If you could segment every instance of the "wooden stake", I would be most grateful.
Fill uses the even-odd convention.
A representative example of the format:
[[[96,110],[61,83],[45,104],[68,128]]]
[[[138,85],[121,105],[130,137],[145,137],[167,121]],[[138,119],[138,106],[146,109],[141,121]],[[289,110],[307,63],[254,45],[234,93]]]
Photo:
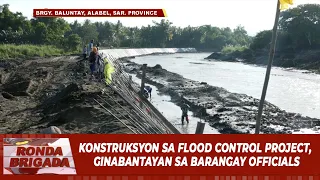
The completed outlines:
[[[140,88],[140,92],[143,96],[145,84],[146,72],[147,64],[143,64],[142,69],[141,85],[140,87],[142,88]]]
[[[142,75],[141,80],[140,93],[142,96],[140,97],[144,97],[144,90],[145,84],[146,72],[147,64],[143,64],[142,69]],[[143,102],[142,104],[142,98],[140,101],[140,105],[141,109],[142,107]]]
[[[198,121],[197,124],[196,130],[195,134],[203,134],[205,126],[205,122]]]
[[[132,80],[132,75],[129,75],[129,89],[132,90],[133,90],[132,85],[133,81]]]

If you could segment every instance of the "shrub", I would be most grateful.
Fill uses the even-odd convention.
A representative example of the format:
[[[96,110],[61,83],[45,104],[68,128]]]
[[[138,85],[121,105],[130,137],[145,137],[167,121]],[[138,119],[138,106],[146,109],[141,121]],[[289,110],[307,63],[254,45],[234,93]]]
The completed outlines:
[[[228,54],[233,53],[239,51],[237,52],[242,52],[247,49],[249,48],[246,46],[234,45],[236,46],[230,45],[226,45],[228,46],[224,46],[221,52],[224,54]]]
[[[64,52],[64,50],[56,48],[57,47],[46,45],[23,45],[5,44],[0,44],[0,59],[6,59],[19,58],[23,59],[35,57],[44,57],[60,55],[66,54],[66,52]]]

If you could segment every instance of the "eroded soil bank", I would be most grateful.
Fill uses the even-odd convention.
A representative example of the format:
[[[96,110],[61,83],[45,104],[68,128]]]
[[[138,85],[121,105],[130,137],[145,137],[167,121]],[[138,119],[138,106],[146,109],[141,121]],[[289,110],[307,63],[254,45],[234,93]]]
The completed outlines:
[[[99,105],[95,100],[99,101],[125,123],[131,108],[121,97],[106,87],[104,83],[95,81],[89,81],[87,73],[88,67],[75,56],[66,56],[60,57],[33,60],[17,61],[5,61],[1,62],[0,71],[0,133],[8,134],[25,133],[39,133],[40,130],[49,126],[58,126],[62,131],[62,133],[133,133],[112,115]],[[122,107],[115,106],[116,103],[122,104]],[[102,89],[105,89],[105,93],[102,93]],[[137,116],[135,113],[129,116]]]
[[[214,128],[218,129],[220,133],[254,133],[255,123],[258,108],[259,104],[259,100],[244,94],[230,93],[225,89],[218,87],[211,86],[204,82],[199,82],[187,79],[178,74],[170,72],[164,69],[159,64],[154,67],[147,67],[147,83],[154,85],[158,88],[160,92],[171,96],[173,102],[179,106],[181,103],[181,96],[188,102],[194,115],[206,120]],[[286,134],[295,132],[301,129],[312,129],[316,132],[319,128],[320,123],[319,119],[301,116],[300,114],[287,112],[270,103],[266,102],[264,108],[262,127],[261,132],[268,134]],[[138,77],[141,76],[141,65],[132,62],[127,58],[122,60],[126,65],[126,70],[127,72],[136,74]]]

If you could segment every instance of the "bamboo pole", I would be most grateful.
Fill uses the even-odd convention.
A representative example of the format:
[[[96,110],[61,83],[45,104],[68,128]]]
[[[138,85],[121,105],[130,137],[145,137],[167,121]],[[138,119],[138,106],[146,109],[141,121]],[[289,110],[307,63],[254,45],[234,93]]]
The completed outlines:
[[[261,120],[263,111],[263,107],[266,95],[268,84],[270,76],[271,69],[274,57],[276,44],[277,34],[278,25],[280,14],[280,0],[278,0],[277,4],[277,8],[276,13],[274,25],[272,35],[272,40],[271,40],[269,56],[268,65],[266,71],[265,79],[264,83],[261,97],[256,122],[255,134],[259,134],[260,132]]]

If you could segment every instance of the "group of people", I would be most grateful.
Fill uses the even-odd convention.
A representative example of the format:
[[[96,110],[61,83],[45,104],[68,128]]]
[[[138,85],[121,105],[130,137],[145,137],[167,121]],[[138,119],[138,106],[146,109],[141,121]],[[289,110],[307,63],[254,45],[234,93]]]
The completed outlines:
[[[111,74],[114,70],[113,69],[110,65],[108,66],[109,63],[104,61],[101,55],[98,51],[99,49],[99,44],[98,42],[96,46],[94,46],[94,40],[91,40],[88,46],[84,46],[83,49],[83,59],[85,60],[87,59],[87,55],[89,54],[88,58],[90,69],[90,79],[94,78],[95,74],[95,72],[98,76],[99,81],[101,81],[104,77],[104,75],[109,77],[106,77],[106,82],[108,85],[111,81]],[[185,119],[187,123],[189,123],[188,112],[189,108],[190,109],[189,105],[184,102],[183,102],[181,106],[182,113],[181,120],[183,126]],[[151,98],[152,91],[152,87],[151,87],[147,85],[147,86],[144,87],[144,95],[147,99]]]
[[[91,40],[87,47],[86,44],[83,48],[83,59],[85,60],[87,59],[87,55],[89,55],[88,58],[90,70],[90,80],[94,78],[96,74],[98,76],[98,80],[101,81],[103,79],[104,67],[104,61],[100,53],[98,52],[99,48],[99,44],[98,42],[96,46],[94,46],[94,40]]]

